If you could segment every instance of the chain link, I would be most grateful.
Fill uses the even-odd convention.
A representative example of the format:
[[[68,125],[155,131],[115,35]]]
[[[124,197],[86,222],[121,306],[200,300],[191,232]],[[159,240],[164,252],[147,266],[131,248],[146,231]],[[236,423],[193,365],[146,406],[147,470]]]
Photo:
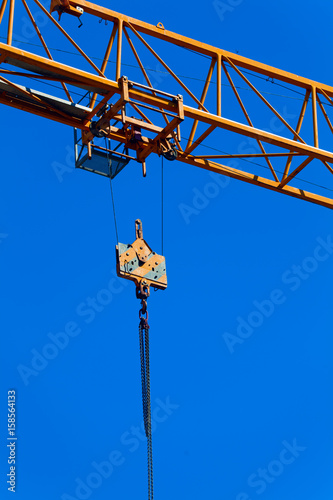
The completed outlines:
[[[153,465],[152,444],[151,421],[151,410],[150,387],[150,371],[149,348],[149,335],[148,314],[146,307],[140,310],[139,336],[140,346],[141,377],[142,393],[142,399],[144,423],[145,432],[147,439],[147,455],[148,477],[148,500],[153,500]],[[140,314],[146,314],[146,319]]]

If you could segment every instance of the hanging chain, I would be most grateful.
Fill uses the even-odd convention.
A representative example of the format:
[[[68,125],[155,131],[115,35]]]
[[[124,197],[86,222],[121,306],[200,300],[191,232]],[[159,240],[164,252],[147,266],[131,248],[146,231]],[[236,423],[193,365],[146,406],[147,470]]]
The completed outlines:
[[[149,332],[147,304],[147,299],[150,293],[149,288],[143,281],[137,289],[137,296],[141,301],[141,308],[139,314],[140,321],[139,326],[140,353],[141,369],[142,399],[145,434],[147,438],[147,454],[148,476],[148,500],[153,500],[153,467],[152,444],[151,419],[150,381],[149,341]]]

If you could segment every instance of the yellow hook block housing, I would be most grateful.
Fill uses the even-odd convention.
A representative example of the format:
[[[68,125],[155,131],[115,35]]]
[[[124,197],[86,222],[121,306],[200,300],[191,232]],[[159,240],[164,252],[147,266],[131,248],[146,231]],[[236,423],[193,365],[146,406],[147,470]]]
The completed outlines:
[[[148,286],[160,289],[167,289],[167,281],[165,257],[159,255],[154,252],[143,238],[142,223],[138,218],[135,222],[136,234],[136,240],[131,244],[124,244],[120,243],[116,246],[117,272],[118,276],[135,282],[138,289],[142,283]]]

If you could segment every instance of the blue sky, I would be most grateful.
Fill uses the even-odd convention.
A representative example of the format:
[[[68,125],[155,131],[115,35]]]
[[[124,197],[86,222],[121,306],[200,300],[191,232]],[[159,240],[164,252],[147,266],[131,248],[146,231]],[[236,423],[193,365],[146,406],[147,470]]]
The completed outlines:
[[[155,499],[208,498],[215,500],[329,500],[332,496],[332,334],[331,281],[333,265],[332,215],[329,210],[237,181],[216,177],[195,167],[164,161],[164,247],[169,285],[166,291],[153,292],[149,302],[151,333],[151,383],[154,426]],[[142,432],[138,330],[138,305],[133,284],[118,280],[115,269],[115,234],[109,183],[107,179],[73,168],[73,130],[2,105],[2,151],[0,213],[1,316],[1,498],[10,498],[4,478],[7,473],[7,390],[17,390],[17,500],[90,500],[140,498],[146,497],[146,452]],[[333,75],[329,55],[332,8],[327,2],[281,1],[274,5],[260,0],[226,0],[222,2],[168,2],[167,6],[150,1],[109,5],[116,10],[154,24],[160,21],[171,30],[280,68],[329,84]],[[161,159],[150,157],[147,178],[142,180],[139,164],[133,162],[113,181],[119,236],[123,244],[134,241],[134,219],[142,218],[145,238],[156,252],[161,252]],[[98,38],[105,40],[111,28],[85,16],[79,32],[76,19],[63,19],[64,26],[86,43],[91,54],[102,54]],[[175,70],[184,77],[203,78],[200,66],[194,66],[189,54],[174,60]],[[156,86],[174,92],[171,81],[156,64],[150,74]],[[23,11],[15,29],[16,40],[39,43],[26,29]],[[293,116],[301,101],[274,99],[280,111]],[[187,79],[192,88],[199,93],[203,82]],[[161,54],[171,62],[174,55],[161,46]],[[50,46],[59,46],[50,29]],[[212,143],[211,147],[229,148],[227,143]],[[323,141],[330,145],[330,137],[324,130]],[[282,90],[272,85],[270,91],[280,94]],[[234,146],[245,144],[236,136]]]

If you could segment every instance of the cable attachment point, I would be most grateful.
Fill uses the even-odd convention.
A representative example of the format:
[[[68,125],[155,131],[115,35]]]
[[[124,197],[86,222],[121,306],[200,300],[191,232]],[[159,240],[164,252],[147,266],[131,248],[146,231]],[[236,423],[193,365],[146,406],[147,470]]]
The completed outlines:
[[[140,219],[136,219],[135,224],[136,239],[143,239],[143,234],[142,223]]]
[[[175,145],[171,144],[170,145],[170,146],[167,150],[166,148],[162,149],[162,153],[163,157],[167,159],[169,161],[173,161],[177,159],[178,157],[178,152]]]
[[[148,321],[147,299],[149,297],[150,293],[150,287],[146,280],[142,280],[138,285],[136,289],[136,297],[141,300],[141,308],[139,312],[139,316],[141,325],[144,327],[149,328]]]

